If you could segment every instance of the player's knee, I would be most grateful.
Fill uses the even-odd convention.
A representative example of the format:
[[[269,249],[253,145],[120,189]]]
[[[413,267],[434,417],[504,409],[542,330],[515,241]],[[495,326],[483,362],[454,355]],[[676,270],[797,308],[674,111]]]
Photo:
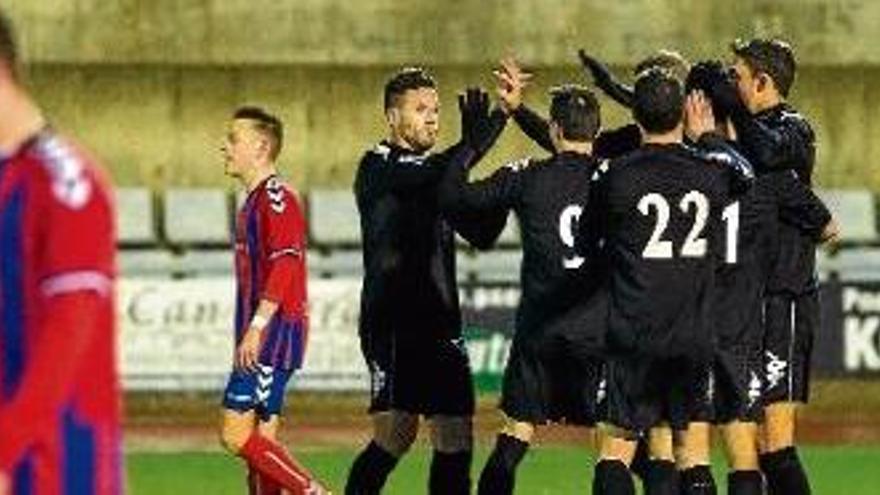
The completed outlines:
[[[384,413],[374,416],[375,436],[374,441],[383,449],[395,457],[400,457],[406,453],[412,445],[417,437],[419,420],[417,415],[396,411]]]
[[[733,422],[722,427],[722,432],[726,453],[731,470],[736,471],[752,471],[758,469],[757,432],[757,425],[749,422]]]
[[[790,447],[794,445],[794,437],[796,413],[796,405],[792,403],[778,403],[768,406],[765,410],[765,415],[761,430],[760,447],[763,452],[775,452]]]
[[[223,415],[222,424],[220,430],[220,443],[227,451],[233,454],[238,454],[247,442],[254,430],[254,424],[252,414],[242,414],[228,411]]]
[[[435,416],[431,418],[431,439],[433,448],[437,451],[444,453],[451,453],[471,451],[473,444],[473,432],[472,419],[469,417],[453,416]]]
[[[518,421],[505,415],[503,424],[501,429],[501,433],[519,440],[526,443],[530,443],[534,435],[535,428],[533,424],[526,422]]]
[[[251,433],[250,431],[245,431],[232,425],[224,424],[220,432],[220,443],[227,451],[233,454],[238,454],[244,446],[249,438]]]
[[[599,457],[601,461],[618,461],[629,467],[631,464],[637,448],[638,436],[636,433],[616,427],[608,425],[602,425],[600,432],[600,450]]]
[[[276,440],[278,436],[279,423],[279,419],[277,415],[272,415],[269,419],[264,421],[262,419],[258,424],[258,430],[261,436],[271,440]]]
[[[711,431],[711,426],[707,423],[691,423],[686,430],[680,431],[676,433],[675,438],[674,459],[679,469],[687,469],[699,466],[710,465]],[[654,442],[652,442],[652,459],[671,460],[660,457],[656,457],[653,452]]]

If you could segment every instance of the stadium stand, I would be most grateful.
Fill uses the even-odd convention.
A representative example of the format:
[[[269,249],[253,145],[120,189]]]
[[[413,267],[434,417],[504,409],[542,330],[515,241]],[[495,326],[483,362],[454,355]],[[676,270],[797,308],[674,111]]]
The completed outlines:
[[[871,192],[862,190],[825,189],[818,193],[837,219],[841,229],[841,239],[844,244],[853,244],[860,245],[878,242],[877,221],[874,198]]]
[[[154,247],[158,242],[154,205],[151,191],[146,188],[117,188],[115,192],[117,208],[117,222],[118,242],[121,247]]]
[[[229,244],[233,205],[239,205],[245,196],[239,192],[233,195],[222,189],[170,189],[162,193],[155,193],[145,188],[117,188],[120,267],[124,275],[187,277],[229,274],[233,267]],[[314,278],[360,277],[362,273],[359,220],[352,193],[346,189],[315,189],[307,196],[307,211],[310,227],[309,269]],[[837,252],[817,251],[817,265],[820,278],[838,277],[845,280],[880,280],[880,241],[874,195],[868,190],[827,189],[818,192],[837,217],[842,229],[842,245]],[[498,243],[499,249],[488,252],[478,252],[467,247],[465,242],[459,238],[458,277],[463,280],[503,283],[518,281],[520,261],[518,224],[512,214]]]
[[[357,248],[360,244],[360,228],[358,211],[353,194],[350,190],[340,189],[332,190],[315,190],[310,193],[308,199],[308,209],[310,234],[310,241],[313,246],[330,249],[337,248]]]
[[[165,238],[170,245],[177,248],[200,247],[228,247],[232,223],[230,212],[230,204],[226,191],[219,189],[169,189],[164,193],[163,212],[164,230]]]

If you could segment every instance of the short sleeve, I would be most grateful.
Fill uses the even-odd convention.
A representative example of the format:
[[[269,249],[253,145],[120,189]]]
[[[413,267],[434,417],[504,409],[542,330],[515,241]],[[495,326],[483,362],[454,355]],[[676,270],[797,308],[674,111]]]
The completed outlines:
[[[43,164],[43,174],[37,188],[38,209],[33,220],[37,223],[37,236],[35,248],[38,259],[38,275],[44,295],[51,296],[65,293],[89,290],[104,294],[110,294],[114,272],[115,232],[112,200],[101,173],[70,146],[57,140],[51,140],[40,152],[39,157]]]
[[[264,239],[263,246],[265,246],[264,256],[270,261],[282,256],[289,256],[302,257],[305,250],[305,221],[299,201],[295,195],[281,182],[272,177],[266,185],[261,210],[263,231],[261,235]]]

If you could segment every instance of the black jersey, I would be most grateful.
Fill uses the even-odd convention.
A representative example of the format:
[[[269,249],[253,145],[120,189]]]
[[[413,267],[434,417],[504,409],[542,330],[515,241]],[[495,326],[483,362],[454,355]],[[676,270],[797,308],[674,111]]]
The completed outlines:
[[[523,159],[502,168],[483,180],[467,183],[466,170],[461,162],[448,170],[441,188],[444,205],[454,211],[495,211],[499,208],[513,211],[518,219],[522,237],[523,257],[521,266],[522,298],[517,317],[518,331],[528,332],[541,331],[579,332],[590,331],[598,339],[603,332],[590,318],[590,310],[585,304],[600,281],[599,274],[585,274],[585,259],[574,251],[574,241],[578,222],[587,205],[590,180],[598,162],[589,155],[565,152],[543,160]]]
[[[697,151],[681,144],[658,145],[649,143],[634,152],[612,162],[594,187],[586,221],[582,222],[578,240],[578,249],[592,259],[591,253],[604,250],[609,259],[611,302],[609,321],[609,340],[614,348],[659,357],[689,356],[703,358],[709,355],[713,341],[709,326],[718,244],[717,235],[723,209],[732,193],[740,193],[746,189],[752,173],[744,164],[719,151]]]
[[[754,165],[759,174],[788,170],[793,171],[804,185],[810,188],[815,160],[815,138],[812,128],[804,117],[787,104],[781,104],[752,116],[733,115],[740,145],[744,153]],[[787,292],[798,294],[815,288],[817,281],[815,275],[815,238],[789,223],[778,223],[776,239],[778,243],[778,253],[775,264],[768,274],[767,289],[772,292]]]
[[[800,181],[793,170],[778,170],[757,175],[753,188],[727,202],[721,216],[720,257],[716,279],[715,307],[712,314],[721,342],[738,342],[756,336],[747,336],[742,333],[755,329],[746,321],[760,312],[768,275],[776,265],[779,254],[779,233],[782,228],[795,230],[812,239],[819,238],[831,215],[818,197]]]
[[[461,318],[456,280],[454,230],[476,246],[487,246],[499,235],[505,224],[506,215],[483,215],[478,218],[462,215],[443,217],[440,213],[437,200],[437,186],[451,157],[460,146],[455,146],[440,154],[420,154],[383,142],[365,154],[359,165],[354,186],[362,232],[364,275],[362,290],[359,329],[362,334],[393,331],[402,336],[417,338],[453,338],[461,334]]]

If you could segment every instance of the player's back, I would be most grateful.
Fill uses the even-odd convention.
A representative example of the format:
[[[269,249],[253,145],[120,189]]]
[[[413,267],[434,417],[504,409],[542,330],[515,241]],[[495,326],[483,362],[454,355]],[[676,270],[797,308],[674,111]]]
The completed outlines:
[[[113,224],[112,200],[102,172],[74,144],[46,129],[0,163],[0,274],[0,424],[0,430],[9,432],[4,449],[27,441],[31,446],[14,471],[15,493],[21,493],[26,485],[36,493],[114,494],[121,492],[121,449],[113,292],[115,238]],[[96,303],[82,327],[59,322],[58,301],[78,302],[87,297]],[[61,366],[54,353],[62,360],[73,359],[75,372],[62,375],[42,374],[46,367]],[[56,386],[64,392],[56,410],[54,405],[59,396],[53,394]],[[14,426],[7,431],[6,422],[12,421]]]
[[[714,265],[713,254],[716,217],[720,214],[726,194],[724,170],[682,145],[649,145],[610,164],[610,169],[601,186],[599,210],[606,209],[605,242],[611,265],[611,315],[609,321],[609,337],[615,345],[653,355],[669,356],[708,351],[709,338],[706,318],[710,307]]]
[[[595,286],[599,284],[599,274],[587,274],[585,259],[575,252],[575,234],[578,222],[588,206],[591,179],[598,162],[590,156],[571,153],[562,153],[550,159],[531,163],[519,171],[505,172],[520,174],[523,179],[518,201],[512,206],[519,220],[523,247],[523,259],[521,267],[523,291],[520,312],[521,324],[527,327],[539,327],[545,330],[567,330],[583,328],[584,322],[576,307],[591,296]]]

